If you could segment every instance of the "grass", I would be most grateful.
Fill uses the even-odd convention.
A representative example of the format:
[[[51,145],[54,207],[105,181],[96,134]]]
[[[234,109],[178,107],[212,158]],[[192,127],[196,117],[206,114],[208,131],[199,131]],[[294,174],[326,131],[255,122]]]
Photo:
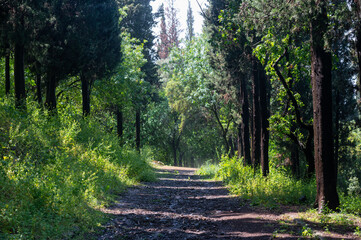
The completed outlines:
[[[264,178],[259,171],[255,171],[252,167],[243,165],[242,161],[237,158],[237,156],[230,158],[223,156],[219,165],[206,164],[199,169],[198,174],[209,176],[222,181],[227,185],[232,193],[240,196],[244,199],[249,199],[252,205],[264,205],[268,207],[274,207],[275,203],[284,204],[300,204],[300,199],[302,199],[302,203],[311,203],[315,197],[315,184],[314,180],[307,181],[294,179],[284,171],[277,169],[271,169],[268,177]]]
[[[223,181],[228,187],[232,193],[237,195],[244,199],[248,199],[251,205],[261,205],[266,207],[272,209],[278,205],[300,205],[311,206],[314,202],[316,191],[316,184],[314,180],[295,179],[281,168],[276,169],[271,166],[269,177],[263,177],[259,171],[255,171],[252,167],[243,165],[243,162],[236,157],[230,158],[224,155],[219,164],[215,165],[207,163],[198,170],[198,174],[210,177],[214,179]],[[361,237],[361,197],[357,195],[346,195],[341,192],[340,197],[341,206],[338,213],[327,211],[320,214],[314,209],[299,213],[298,216],[304,223],[300,226],[296,226],[295,222],[287,220],[284,224],[280,224],[281,227],[274,232],[275,238],[279,234],[286,233],[295,234],[306,238],[310,238],[314,237],[314,229],[320,230],[326,234],[339,233],[352,233],[356,236]]]
[[[27,113],[14,110],[9,100],[0,99],[0,164],[0,239],[73,239],[91,231],[105,221],[106,217],[98,209],[114,200],[117,194],[123,191],[126,187],[141,181],[154,179],[155,175],[148,161],[150,152],[145,152],[141,154],[130,148],[120,147],[116,134],[108,133],[100,123],[90,118],[84,119],[79,115],[69,115],[61,113],[53,118],[37,108],[35,103],[29,103]]]

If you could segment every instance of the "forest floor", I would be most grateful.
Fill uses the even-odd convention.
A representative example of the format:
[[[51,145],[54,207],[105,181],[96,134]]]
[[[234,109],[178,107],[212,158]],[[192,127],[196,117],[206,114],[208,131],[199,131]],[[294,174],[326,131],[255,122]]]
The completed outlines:
[[[335,231],[327,229],[314,223],[305,222],[299,218],[299,211],[306,210],[299,207],[291,206],[280,206],[271,210],[260,207],[251,206],[246,202],[237,197],[231,196],[222,183],[205,179],[195,174],[196,169],[162,166],[157,168],[158,181],[145,184],[131,188],[119,198],[118,202],[102,211],[110,215],[111,221],[104,227],[104,231],[97,237],[99,240],[114,239],[248,239],[307,239],[307,237],[315,239],[358,239],[351,229],[340,228]]]

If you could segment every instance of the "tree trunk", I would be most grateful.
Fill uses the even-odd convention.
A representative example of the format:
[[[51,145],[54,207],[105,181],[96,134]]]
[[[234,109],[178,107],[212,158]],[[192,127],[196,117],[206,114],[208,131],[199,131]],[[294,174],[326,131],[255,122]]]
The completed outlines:
[[[292,166],[292,174],[297,178],[301,177],[300,176],[300,169],[299,156],[299,152],[297,144],[291,143],[291,158],[290,158]]]
[[[318,206],[319,212],[323,210],[325,206],[332,210],[336,210],[339,205],[339,200],[337,191],[336,166],[334,160],[332,112],[332,81],[331,77],[332,63],[332,57],[330,53],[325,51],[324,36],[327,29],[328,22],[326,8],[327,1],[319,1],[313,7],[315,16],[311,19],[311,68],[312,90],[313,101],[314,133],[315,164],[317,189],[316,205]]]
[[[266,75],[263,68],[261,64],[259,62],[259,66],[260,82],[259,80],[260,88],[260,110],[261,118],[260,116],[261,124],[261,161],[262,175],[266,177],[269,173],[269,156],[268,152],[269,148],[269,119],[268,121],[269,115],[269,110],[268,106],[269,106],[267,80]]]
[[[41,81],[41,74],[37,73],[39,74],[36,74],[36,81],[37,97],[36,97],[39,104],[40,105],[42,105],[42,96]]]
[[[235,151],[233,141],[231,135],[228,139],[229,152],[229,156],[232,157],[235,155]]]
[[[5,57],[5,91],[6,95],[9,95],[10,93],[10,88],[11,84],[10,79],[10,57],[11,56],[7,55]]]
[[[238,124],[237,130],[238,136],[236,137],[238,137],[237,141],[238,147],[237,145],[238,151],[238,157],[240,160],[243,156],[243,159],[245,154],[244,152],[242,138],[243,133],[242,130],[242,123]]]
[[[140,129],[141,125],[140,120],[140,113],[141,115],[140,109],[137,109],[136,112],[136,148],[139,153],[140,151]]]
[[[252,86],[253,106],[253,114],[252,118],[253,124],[252,148],[252,163],[255,168],[259,166],[260,165],[261,145],[261,125],[260,106],[259,99],[260,95],[259,86],[260,86],[259,81],[259,74],[257,60],[253,58],[252,61],[252,78],[253,82]]]
[[[356,50],[358,61],[358,69],[359,73],[358,76],[359,80],[358,85],[360,95],[361,93],[361,24],[361,1],[359,0],[354,0],[356,7],[356,12],[357,16],[356,27],[355,32],[356,30]]]
[[[56,113],[56,104],[57,106],[56,99],[56,79],[54,74],[52,73],[47,76],[47,85],[46,94],[45,107],[46,107],[48,111],[55,113]]]
[[[244,162],[248,165],[252,164],[251,158],[250,147],[250,133],[249,128],[250,130],[249,122],[250,118],[249,109],[249,103],[247,93],[247,87],[246,82],[244,76],[242,76],[241,82],[240,97],[240,101],[242,109],[242,113],[241,134],[241,140],[242,146],[241,146],[244,158]]]
[[[22,44],[16,43],[15,46],[14,68],[15,89],[15,101],[16,107],[26,107],[25,103],[26,99],[25,83],[24,68],[24,45]]]
[[[175,135],[172,142],[173,158],[174,162],[174,166],[178,166],[177,157],[177,149],[176,138]]]
[[[123,132],[123,113],[120,107],[116,107],[116,111],[117,127],[117,134],[120,140],[122,140]]]
[[[315,157],[313,152],[314,148],[314,146],[312,142],[313,137],[313,133],[311,138],[311,136],[309,136],[307,141],[306,144],[305,148],[303,149],[304,151],[305,157],[308,165],[307,172],[307,177],[310,178],[314,176],[315,170]]]
[[[180,165],[181,167],[186,165],[184,164],[183,160],[184,152],[181,152],[179,148],[178,150],[180,154],[179,155],[179,161],[178,159],[179,163],[179,167]]]
[[[80,79],[81,77],[82,89],[82,98],[83,112],[83,116],[88,116],[90,113],[90,100],[89,83],[89,79],[83,74],[81,74]]]
[[[336,179],[338,174],[337,172],[339,159],[339,155],[340,137],[339,131],[340,129],[340,110],[341,112],[340,105],[340,94],[338,90],[336,90],[335,103],[335,113],[336,111],[335,120],[335,148],[334,156],[336,168],[335,167],[336,173]]]

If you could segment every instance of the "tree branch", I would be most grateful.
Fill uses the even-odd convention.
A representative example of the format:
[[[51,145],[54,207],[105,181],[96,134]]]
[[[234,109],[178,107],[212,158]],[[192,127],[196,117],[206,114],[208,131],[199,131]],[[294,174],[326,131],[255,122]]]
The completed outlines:
[[[294,96],[292,91],[288,85],[284,77],[280,71],[278,67],[278,63],[282,60],[282,58],[286,56],[287,52],[287,49],[285,49],[285,51],[283,53],[276,61],[273,65],[274,70],[275,68],[276,73],[280,80],[283,86],[286,90],[287,94],[289,97],[294,106],[296,118],[297,123],[302,127],[308,130],[309,131],[313,131],[312,126],[312,125],[304,123],[302,119],[300,111],[299,106],[295,97]]]

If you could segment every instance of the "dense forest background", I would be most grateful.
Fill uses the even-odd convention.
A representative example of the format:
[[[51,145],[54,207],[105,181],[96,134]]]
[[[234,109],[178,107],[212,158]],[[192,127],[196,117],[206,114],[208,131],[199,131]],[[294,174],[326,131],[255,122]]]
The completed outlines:
[[[195,35],[193,11],[188,2],[186,38],[180,40],[181,28],[173,0],[169,0],[156,11],[152,11],[149,0],[64,0],[18,1],[0,0],[0,237],[12,239],[71,238],[82,232],[88,232],[105,218],[96,209],[114,200],[114,196],[128,186],[140,181],[155,180],[150,162],[155,161],[180,166],[202,167],[201,172],[210,172],[230,185],[235,193],[251,198],[257,204],[267,204],[270,200],[290,204],[312,204],[321,211],[328,209],[361,214],[361,137],[360,133],[361,49],[361,2],[357,0],[334,1],[236,0],[209,0],[207,6],[200,10],[205,20],[202,34]],[[160,36],[154,36],[153,27],[160,28]]]

